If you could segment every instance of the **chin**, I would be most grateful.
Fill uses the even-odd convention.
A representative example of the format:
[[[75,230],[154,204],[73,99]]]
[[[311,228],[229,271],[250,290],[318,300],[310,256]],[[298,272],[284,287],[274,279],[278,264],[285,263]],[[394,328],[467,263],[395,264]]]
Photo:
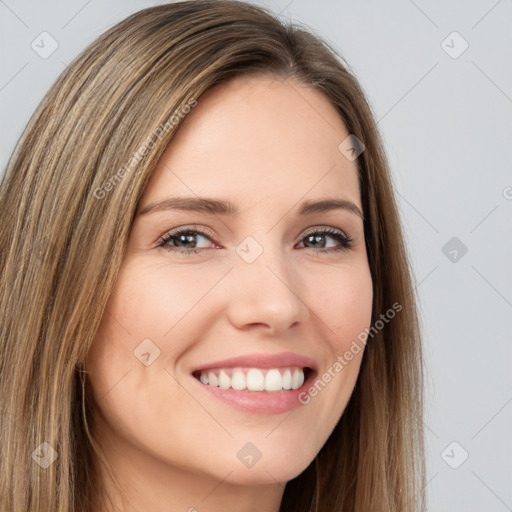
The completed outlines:
[[[284,467],[282,462],[274,464],[270,464],[266,466],[257,467],[258,465],[251,468],[236,468],[230,475],[228,479],[231,484],[244,486],[251,485],[273,485],[277,483],[283,484],[295,478],[305,470],[310,463],[306,463],[297,465],[292,468],[290,466]],[[224,475],[218,475],[218,478],[222,479],[226,477],[225,473]]]
[[[265,455],[251,466],[246,466],[238,460],[225,461],[220,467],[222,467],[222,474],[220,474],[217,467],[215,478],[222,479],[226,478],[227,473],[231,472],[228,479],[231,484],[238,485],[266,485],[280,483],[285,483],[293,479],[302,473],[309,465],[316,455],[312,453],[309,457],[303,456],[298,458],[297,449],[291,450],[285,452],[276,450]]]

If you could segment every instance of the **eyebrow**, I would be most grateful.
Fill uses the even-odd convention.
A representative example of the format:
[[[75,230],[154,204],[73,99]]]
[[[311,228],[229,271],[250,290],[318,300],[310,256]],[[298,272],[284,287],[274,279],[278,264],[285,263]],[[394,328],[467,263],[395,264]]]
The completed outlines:
[[[168,210],[191,211],[234,217],[240,214],[239,210],[233,202],[204,197],[169,197],[149,204],[140,211],[140,215],[144,215],[153,212]],[[303,216],[326,212],[339,209],[348,211],[358,216],[364,221],[364,217],[358,206],[354,203],[345,199],[326,199],[317,201],[305,201],[299,206],[298,215]]]

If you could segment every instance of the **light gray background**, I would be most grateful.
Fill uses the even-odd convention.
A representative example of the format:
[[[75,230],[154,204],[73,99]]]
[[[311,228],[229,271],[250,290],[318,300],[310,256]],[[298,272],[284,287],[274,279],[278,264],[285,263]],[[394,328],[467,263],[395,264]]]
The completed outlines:
[[[429,511],[438,512],[512,511],[512,379],[511,375],[512,289],[512,219],[511,127],[512,101],[512,1],[436,2],[401,0],[383,2],[276,0],[258,3],[269,6],[283,17],[305,24],[331,42],[346,57],[370,100],[387,148],[416,279],[423,328],[428,379],[426,421],[427,430]],[[129,14],[160,2],[130,0],[102,2],[98,0],[44,1],[0,0],[1,67],[0,74],[0,168],[2,173],[17,138],[45,92],[73,57],[106,29]],[[56,51],[44,60],[30,46],[45,30],[59,43]],[[466,40],[469,48],[454,59],[458,53]],[[455,245],[442,249],[455,236]]]

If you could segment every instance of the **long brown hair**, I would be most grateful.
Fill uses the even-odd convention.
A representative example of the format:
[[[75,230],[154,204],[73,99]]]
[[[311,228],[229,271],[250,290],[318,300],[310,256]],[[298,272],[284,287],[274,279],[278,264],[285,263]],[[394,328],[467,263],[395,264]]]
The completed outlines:
[[[365,143],[365,151],[357,158],[368,260],[374,286],[372,326],[393,303],[401,304],[401,311],[368,341],[354,392],[337,426],[310,467],[286,485],[281,510],[289,512],[390,512],[424,510],[423,383],[419,323],[411,274],[385,152],[372,113],[361,88],[343,57],[319,38],[297,26],[286,25],[261,8],[231,0],[193,0],[150,7],[132,15],[105,32],[70,64],[50,89],[28,123],[8,163],[0,188],[0,506],[3,512],[26,511],[92,512],[97,479],[94,462],[99,455],[90,432],[90,397],[84,386],[86,376],[76,365],[85,358],[100,322],[121,263],[138,201],[164,149],[178,129],[185,110],[208,89],[241,74],[269,73],[280,77],[294,77],[322,92],[337,110],[349,132]],[[44,469],[36,458],[58,457]]]

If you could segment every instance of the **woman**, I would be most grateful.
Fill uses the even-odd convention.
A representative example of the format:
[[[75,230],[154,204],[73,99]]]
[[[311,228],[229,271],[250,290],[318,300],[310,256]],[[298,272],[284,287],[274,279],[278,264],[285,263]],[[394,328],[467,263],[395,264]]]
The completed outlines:
[[[384,151],[371,112],[358,83],[332,49],[308,31],[283,24],[264,10],[237,1],[183,1],[145,9],[116,25],[89,46],[63,73],[36,110],[11,157],[0,189],[1,319],[1,511],[218,511],[423,511],[422,367],[418,321],[408,262]]]

